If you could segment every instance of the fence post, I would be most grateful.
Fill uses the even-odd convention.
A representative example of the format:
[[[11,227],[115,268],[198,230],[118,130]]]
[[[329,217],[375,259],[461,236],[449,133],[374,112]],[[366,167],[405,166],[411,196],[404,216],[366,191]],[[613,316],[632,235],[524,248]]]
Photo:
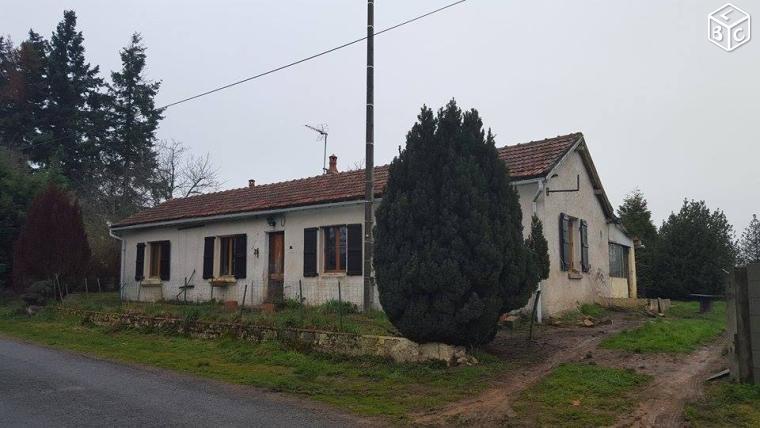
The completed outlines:
[[[242,301],[240,309],[240,313],[241,323],[243,319],[243,310],[245,303],[245,299],[247,294],[248,282],[246,282],[244,288],[244,292]]]
[[[89,293],[88,286],[88,282],[86,276],[84,279],[85,290],[85,294],[88,295]]]
[[[99,277],[96,277],[96,279],[98,287],[98,293],[102,293],[102,289],[101,284]]]

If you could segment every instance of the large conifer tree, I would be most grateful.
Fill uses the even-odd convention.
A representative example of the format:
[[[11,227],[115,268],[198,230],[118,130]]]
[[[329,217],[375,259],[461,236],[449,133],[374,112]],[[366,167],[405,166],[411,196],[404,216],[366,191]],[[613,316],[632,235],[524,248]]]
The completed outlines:
[[[637,284],[639,297],[648,297],[652,288],[652,271],[654,252],[654,248],[657,242],[657,230],[652,220],[652,215],[643,193],[639,189],[635,189],[627,195],[618,209],[618,215],[627,231],[640,240],[641,246],[635,249]]]
[[[57,165],[65,176],[71,180],[77,190],[86,187],[90,180],[85,180],[98,165],[99,158],[98,147],[103,137],[103,130],[96,131],[94,127],[103,123],[102,118],[104,114],[101,89],[103,85],[102,79],[98,76],[99,67],[90,65],[85,58],[82,32],[76,29],[76,14],[72,11],[65,11],[63,20],[58,25],[51,39],[48,60],[48,72],[49,94],[47,113],[47,122],[49,126],[49,139],[33,146],[32,159],[44,166]]]
[[[146,49],[139,34],[135,33],[131,38],[130,44],[121,51],[122,71],[111,73],[112,83],[109,88],[109,96],[112,107],[110,116],[113,132],[106,151],[106,178],[109,183],[109,194],[117,197],[116,216],[125,216],[145,207],[152,194],[153,179],[157,166],[157,160],[155,147],[157,126],[162,117],[161,112],[155,105],[154,100],[161,83],[147,80],[144,75],[146,60]]]
[[[733,228],[728,222],[723,212],[719,210],[711,211],[703,201],[685,201],[678,213],[672,213],[660,228],[659,237],[654,249],[652,283],[649,295],[653,297],[665,297],[685,300],[692,293],[721,295],[725,293],[725,271],[733,267],[736,255],[733,239]]]
[[[479,344],[488,342],[495,336],[498,317],[503,311],[524,305],[536,282],[527,279],[529,265],[532,261],[524,244],[518,195],[511,185],[506,166],[498,157],[492,134],[484,132],[482,122],[475,109],[462,113],[453,100],[435,116],[431,110],[424,107],[406,139],[406,148],[391,162],[388,183],[377,216],[375,263],[380,300],[390,320],[406,337],[419,342],[439,341],[452,344]]]

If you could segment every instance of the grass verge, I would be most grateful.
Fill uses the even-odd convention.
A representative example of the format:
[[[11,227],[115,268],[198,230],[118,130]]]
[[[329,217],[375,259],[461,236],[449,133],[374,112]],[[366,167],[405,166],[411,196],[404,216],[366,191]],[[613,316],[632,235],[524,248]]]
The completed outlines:
[[[704,399],[686,406],[685,415],[690,426],[701,427],[722,427],[726,426],[739,427],[760,427],[760,385],[747,385],[724,382],[707,384]]]
[[[650,377],[627,370],[608,368],[590,364],[572,363],[561,365],[539,383],[523,392],[514,405],[519,417],[525,420],[528,425],[551,426],[607,426],[612,424],[618,415],[630,412],[635,404],[632,395],[642,386],[649,381]]]
[[[365,415],[381,415],[400,420],[409,412],[432,408],[474,394],[487,387],[490,379],[507,368],[503,362],[488,354],[475,353],[481,364],[475,366],[446,368],[444,364],[395,364],[384,360],[368,358],[357,359],[291,350],[276,342],[256,344],[229,339],[213,341],[122,331],[110,331],[105,328],[83,326],[78,319],[47,309],[31,318],[17,314],[17,308],[6,306],[0,308],[0,333],[54,347],[85,353],[112,360],[149,365],[228,382],[299,394]]]
[[[691,353],[699,346],[712,340],[725,330],[725,302],[716,302],[711,312],[704,314],[698,314],[698,302],[673,302],[671,309],[667,312],[666,317],[649,321],[636,329],[623,331],[604,340],[600,346],[604,348],[621,350],[638,353]]]

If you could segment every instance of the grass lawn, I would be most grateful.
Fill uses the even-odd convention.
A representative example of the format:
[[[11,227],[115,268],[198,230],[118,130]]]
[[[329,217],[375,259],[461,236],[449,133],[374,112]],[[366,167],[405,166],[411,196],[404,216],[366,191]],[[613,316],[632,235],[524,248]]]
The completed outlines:
[[[513,407],[521,418],[529,421],[527,425],[552,426],[607,426],[612,424],[619,415],[630,412],[637,403],[633,396],[637,390],[649,381],[650,377],[627,370],[608,368],[590,364],[572,363],[561,365],[539,383],[523,392]]]
[[[663,352],[672,353],[689,353],[693,351],[699,346],[710,341],[720,334],[725,328],[725,302],[715,302],[711,312],[704,314],[698,314],[698,302],[674,302],[665,317],[652,320],[633,330],[627,330],[606,339],[601,344],[601,348],[616,349],[639,353]]]
[[[287,301],[284,306],[274,314],[244,309],[242,322],[278,327],[291,327],[332,331],[340,331],[361,334],[390,335],[399,335],[382,311],[372,311],[368,313],[359,313],[354,305],[345,303],[341,305],[335,300],[319,306],[303,306],[294,301]],[[154,302],[121,302],[118,293],[97,293],[68,295],[64,301],[64,306],[77,309],[107,312],[126,312],[141,313],[152,316],[165,316],[185,319],[189,318],[210,321],[241,321],[240,311],[225,310],[223,304],[215,302],[197,303],[183,303],[172,301]],[[342,321],[338,311],[343,310]]]
[[[744,385],[724,382],[706,384],[705,398],[698,402],[687,405],[685,415],[690,426],[701,427],[722,427],[726,426],[739,427],[760,427],[760,385]]]
[[[213,341],[122,331],[110,331],[105,328],[84,326],[74,317],[63,315],[51,309],[46,309],[33,317],[18,314],[18,304],[0,305],[0,333],[50,346],[94,355],[107,359],[149,365],[233,383],[258,386],[273,390],[299,394],[365,415],[383,415],[403,421],[408,412],[430,408],[474,394],[488,386],[491,379],[509,367],[494,357],[484,353],[475,353],[481,364],[475,366],[446,368],[444,364],[396,364],[380,359],[338,357],[287,349],[275,341],[256,344],[229,339]]]

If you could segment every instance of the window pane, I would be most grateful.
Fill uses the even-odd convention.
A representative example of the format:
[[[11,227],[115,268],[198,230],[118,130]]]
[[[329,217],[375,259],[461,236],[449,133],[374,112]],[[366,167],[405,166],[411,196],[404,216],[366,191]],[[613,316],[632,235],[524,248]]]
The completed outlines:
[[[329,227],[324,229],[324,233],[325,241],[324,249],[325,271],[334,271],[337,269],[336,262],[336,227]]]
[[[233,258],[232,251],[232,237],[222,237],[220,241],[220,275],[232,275],[232,262]]]
[[[346,267],[347,247],[347,226],[342,226],[337,228],[339,232],[338,251],[338,257],[336,262],[337,266],[337,270],[344,271]]]
[[[160,277],[160,249],[161,248],[160,243],[154,243],[156,242],[150,244],[150,262],[149,277]]]

